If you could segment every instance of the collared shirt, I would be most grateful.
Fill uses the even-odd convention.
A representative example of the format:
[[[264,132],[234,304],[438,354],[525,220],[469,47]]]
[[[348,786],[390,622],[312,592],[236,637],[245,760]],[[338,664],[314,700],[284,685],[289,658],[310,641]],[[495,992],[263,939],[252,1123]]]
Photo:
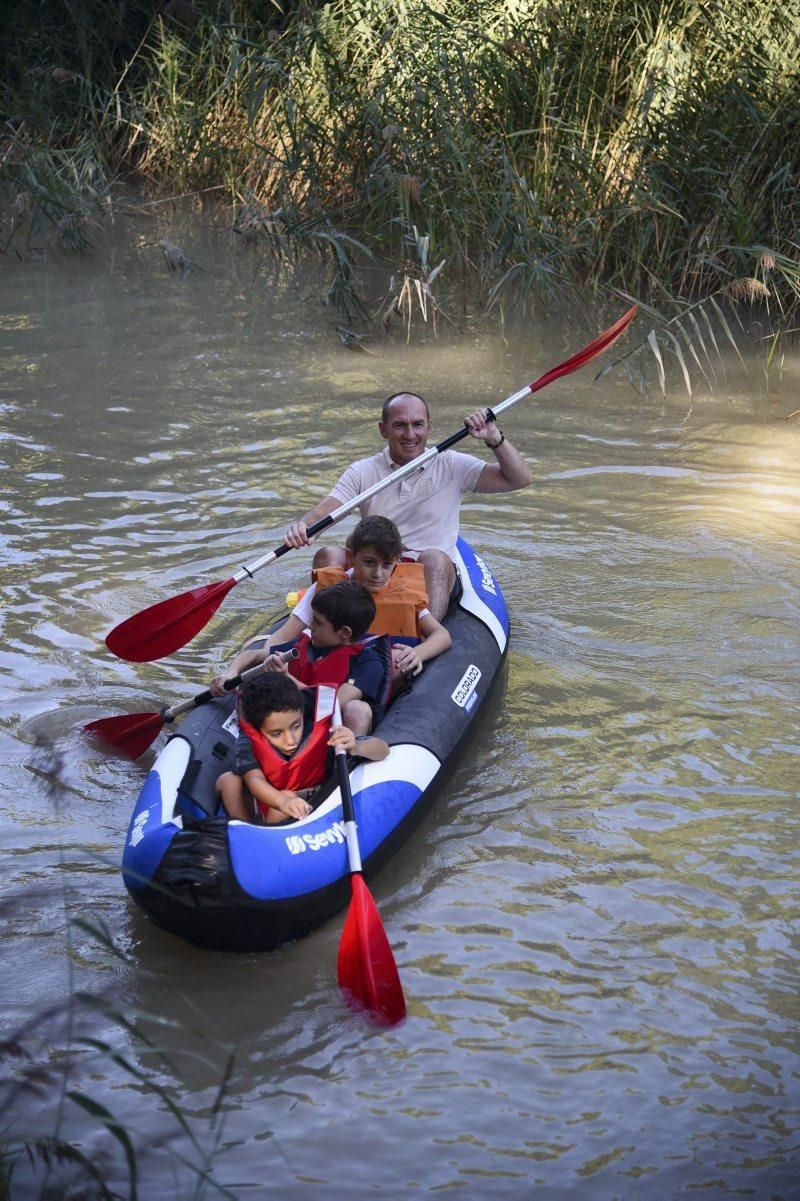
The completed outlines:
[[[399,485],[389,486],[359,506],[361,518],[374,515],[387,517],[397,525],[405,548],[416,554],[426,549],[440,549],[452,557],[458,536],[460,506],[464,494],[475,489],[486,463],[476,457],[447,449],[401,480]],[[381,452],[352,464],[347,468],[329,494],[340,503],[347,503],[377,482],[385,479],[399,467],[391,461],[387,446]]]

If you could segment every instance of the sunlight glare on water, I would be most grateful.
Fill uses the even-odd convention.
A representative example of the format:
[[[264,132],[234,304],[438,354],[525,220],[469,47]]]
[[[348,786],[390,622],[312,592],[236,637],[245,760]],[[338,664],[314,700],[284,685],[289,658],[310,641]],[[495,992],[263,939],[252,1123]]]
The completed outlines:
[[[798,754],[800,439],[791,390],[764,401],[756,379],[735,373],[712,394],[641,400],[615,372],[593,385],[591,369],[557,383],[502,417],[502,427],[534,467],[535,486],[517,495],[466,498],[461,527],[498,576],[513,619],[509,666],[480,730],[431,815],[373,884],[410,1005],[407,1023],[390,1032],[366,1028],[340,1004],[335,969],[340,922],[272,956],[210,955],[153,928],[127,898],[117,866],[133,802],[153,753],[131,764],[83,740],[82,723],[100,716],[157,708],[192,696],[303,579],[309,556],[288,556],[233,591],[213,622],[189,645],[165,661],[131,666],[111,658],[102,641],[110,626],[147,605],[228,574],[279,542],[284,526],[318,499],[350,460],[378,449],[377,414],[383,396],[409,386],[431,399],[437,439],[455,430],[467,412],[513,393],[592,336],[534,329],[502,346],[487,336],[369,343],[372,354],[347,351],[310,283],[278,292],[213,238],[199,248],[205,272],[177,281],[121,234],[112,259],[5,265],[0,377],[4,699],[0,708],[6,893],[18,899],[4,927],[3,1024],[10,1028],[76,986],[148,1015],[172,1067],[113,1033],[132,1060],[155,1071],[211,1147],[215,1177],[240,1197],[327,1198],[428,1196],[449,1190],[464,1198],[672,1198],[697,1189],[712,1197],[792,1198],[798,1196]],[[170,1154],[197,1155],[180,1127],[163,1142],[170,1115],[109,1059],[86,1065],[82,1086],[127,1125],[141,1150],[142,1191],[149,1199],[182,1195],[191,1176]],[[65,756],[60,826],[33,743],[55,739]],[[102,921],[127,960],[111,960],[85,930],[68,930],[74,917]],[[228,1043],[238,1048],[213,1139],[212,1115]],[[35,1130],[47,1107],[23,1116]],[[111,1179],[125,1186],[121,1155]]]

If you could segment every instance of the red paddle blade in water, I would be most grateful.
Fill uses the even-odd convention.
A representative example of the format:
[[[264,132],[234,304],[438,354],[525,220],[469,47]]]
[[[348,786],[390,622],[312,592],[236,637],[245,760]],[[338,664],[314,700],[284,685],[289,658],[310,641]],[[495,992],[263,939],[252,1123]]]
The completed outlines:
[[[98,737],[135,759],[139,757],[153,741],[165,724],[160,713],[139,713],[134,715],[117,716],[95,720],[84,726],[84,732]]]
[[[607,349],[618,339],[634,318],[638,310],[638,305],[634,305],[617,321],[595,339],[566,361],[552,369],[540,377],[530,385],[530,391],[535,392],[545,387],[555,380],[576,370]]]
[[[225,581],[199,587],[151,606],[120,623],[110,632],[105,641],[109,650],[119,658],[134,662],[149,662],[170,655],[188,643],[208,622],[237,581],[232,577]]]
[[[352,899],[341,937],[338,955],[338,981],[348,1001],[355,1010],[363,1012],[379,1025],[396,1026],[406,1015],[405,1000],[394,957],[374,901],[360,873],[352,873]]]

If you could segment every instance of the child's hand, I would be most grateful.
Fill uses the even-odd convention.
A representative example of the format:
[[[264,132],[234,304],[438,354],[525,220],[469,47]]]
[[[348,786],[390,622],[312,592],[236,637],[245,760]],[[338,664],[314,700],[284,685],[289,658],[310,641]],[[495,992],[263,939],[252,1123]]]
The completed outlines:
[[[220,673],[212,679],[209,685],[209,691],[216,697],[220,697],[228,695],[224,687],[229,678],[225,673]]]
[[[342,748],[348,753],[352,753],[355,747],[355,736],[352,730],[345,726],[339,726],[333,730],[328,745],[334,748]]]
[[[393,666],[406,677],[417,676],[422,669],[422,662],[414,648],[406,645],[396,645],[392,650]]]
[[[273,807],[279,808],[282,813],[286,816],[298,819],[303,818],[312,812],[311,805],[296,793],[291,791],[281,791],[279,794],[279,803]]]
[[[264,670],[278,672],[288,675],[288,665],[279,653],[271,653],[264,662]]]

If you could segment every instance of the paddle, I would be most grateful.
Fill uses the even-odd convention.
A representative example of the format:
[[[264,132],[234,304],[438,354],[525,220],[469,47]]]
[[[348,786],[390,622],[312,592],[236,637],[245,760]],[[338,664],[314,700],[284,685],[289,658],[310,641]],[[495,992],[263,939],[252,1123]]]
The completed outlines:
[[[174,722],[175,718],[213,699],[214,694],[207,689],[188,700],[169,708],[165,706],[158,712],[143,712],[97,719],[84,726],[84,732],[98,737],[134,759],[139,757],[154,740],[165,725]],[[223,687],[226,692],[232,692],[244,681],[264,670],[263,664],[257,664],[239,675],[226,681]],[[298,657],[299,651],[292,649],[281,653],[283,661]]]
[[[336,747],[336,766],[345,823],[345,833],[352,890],[352,898],[341,936],[338,953],[338,982],[349,1004],[381,1025],[392,1026],[402,1021],[406,1014],[405,1000],[394,957],[374,901],[363,878],[360,854],[346,754],[343,748]],[[337,699],[333,722],[334,727],[341,725],[339,705]]]
[[[106,638],[106,645],[117,657],[134,662],[151,661],[169,655],[189,642],[209,621],[229,592],[240,582],[287,553],[291,548],[284,543],[241,569],[227,580],[198,587],[147,608],[116,626]],[[525,397],[540,390],[559,378],[576,370],[610,347],[633,320],[639,306],[633,306],[626,314],[576,354],[489,410],[490,416],[495,417]],[[308,527],[307,535],[313,537],[341,520],[365,501],[420,468],[437,455],[468,436],[468,428],[464,427],[366,490]]]

